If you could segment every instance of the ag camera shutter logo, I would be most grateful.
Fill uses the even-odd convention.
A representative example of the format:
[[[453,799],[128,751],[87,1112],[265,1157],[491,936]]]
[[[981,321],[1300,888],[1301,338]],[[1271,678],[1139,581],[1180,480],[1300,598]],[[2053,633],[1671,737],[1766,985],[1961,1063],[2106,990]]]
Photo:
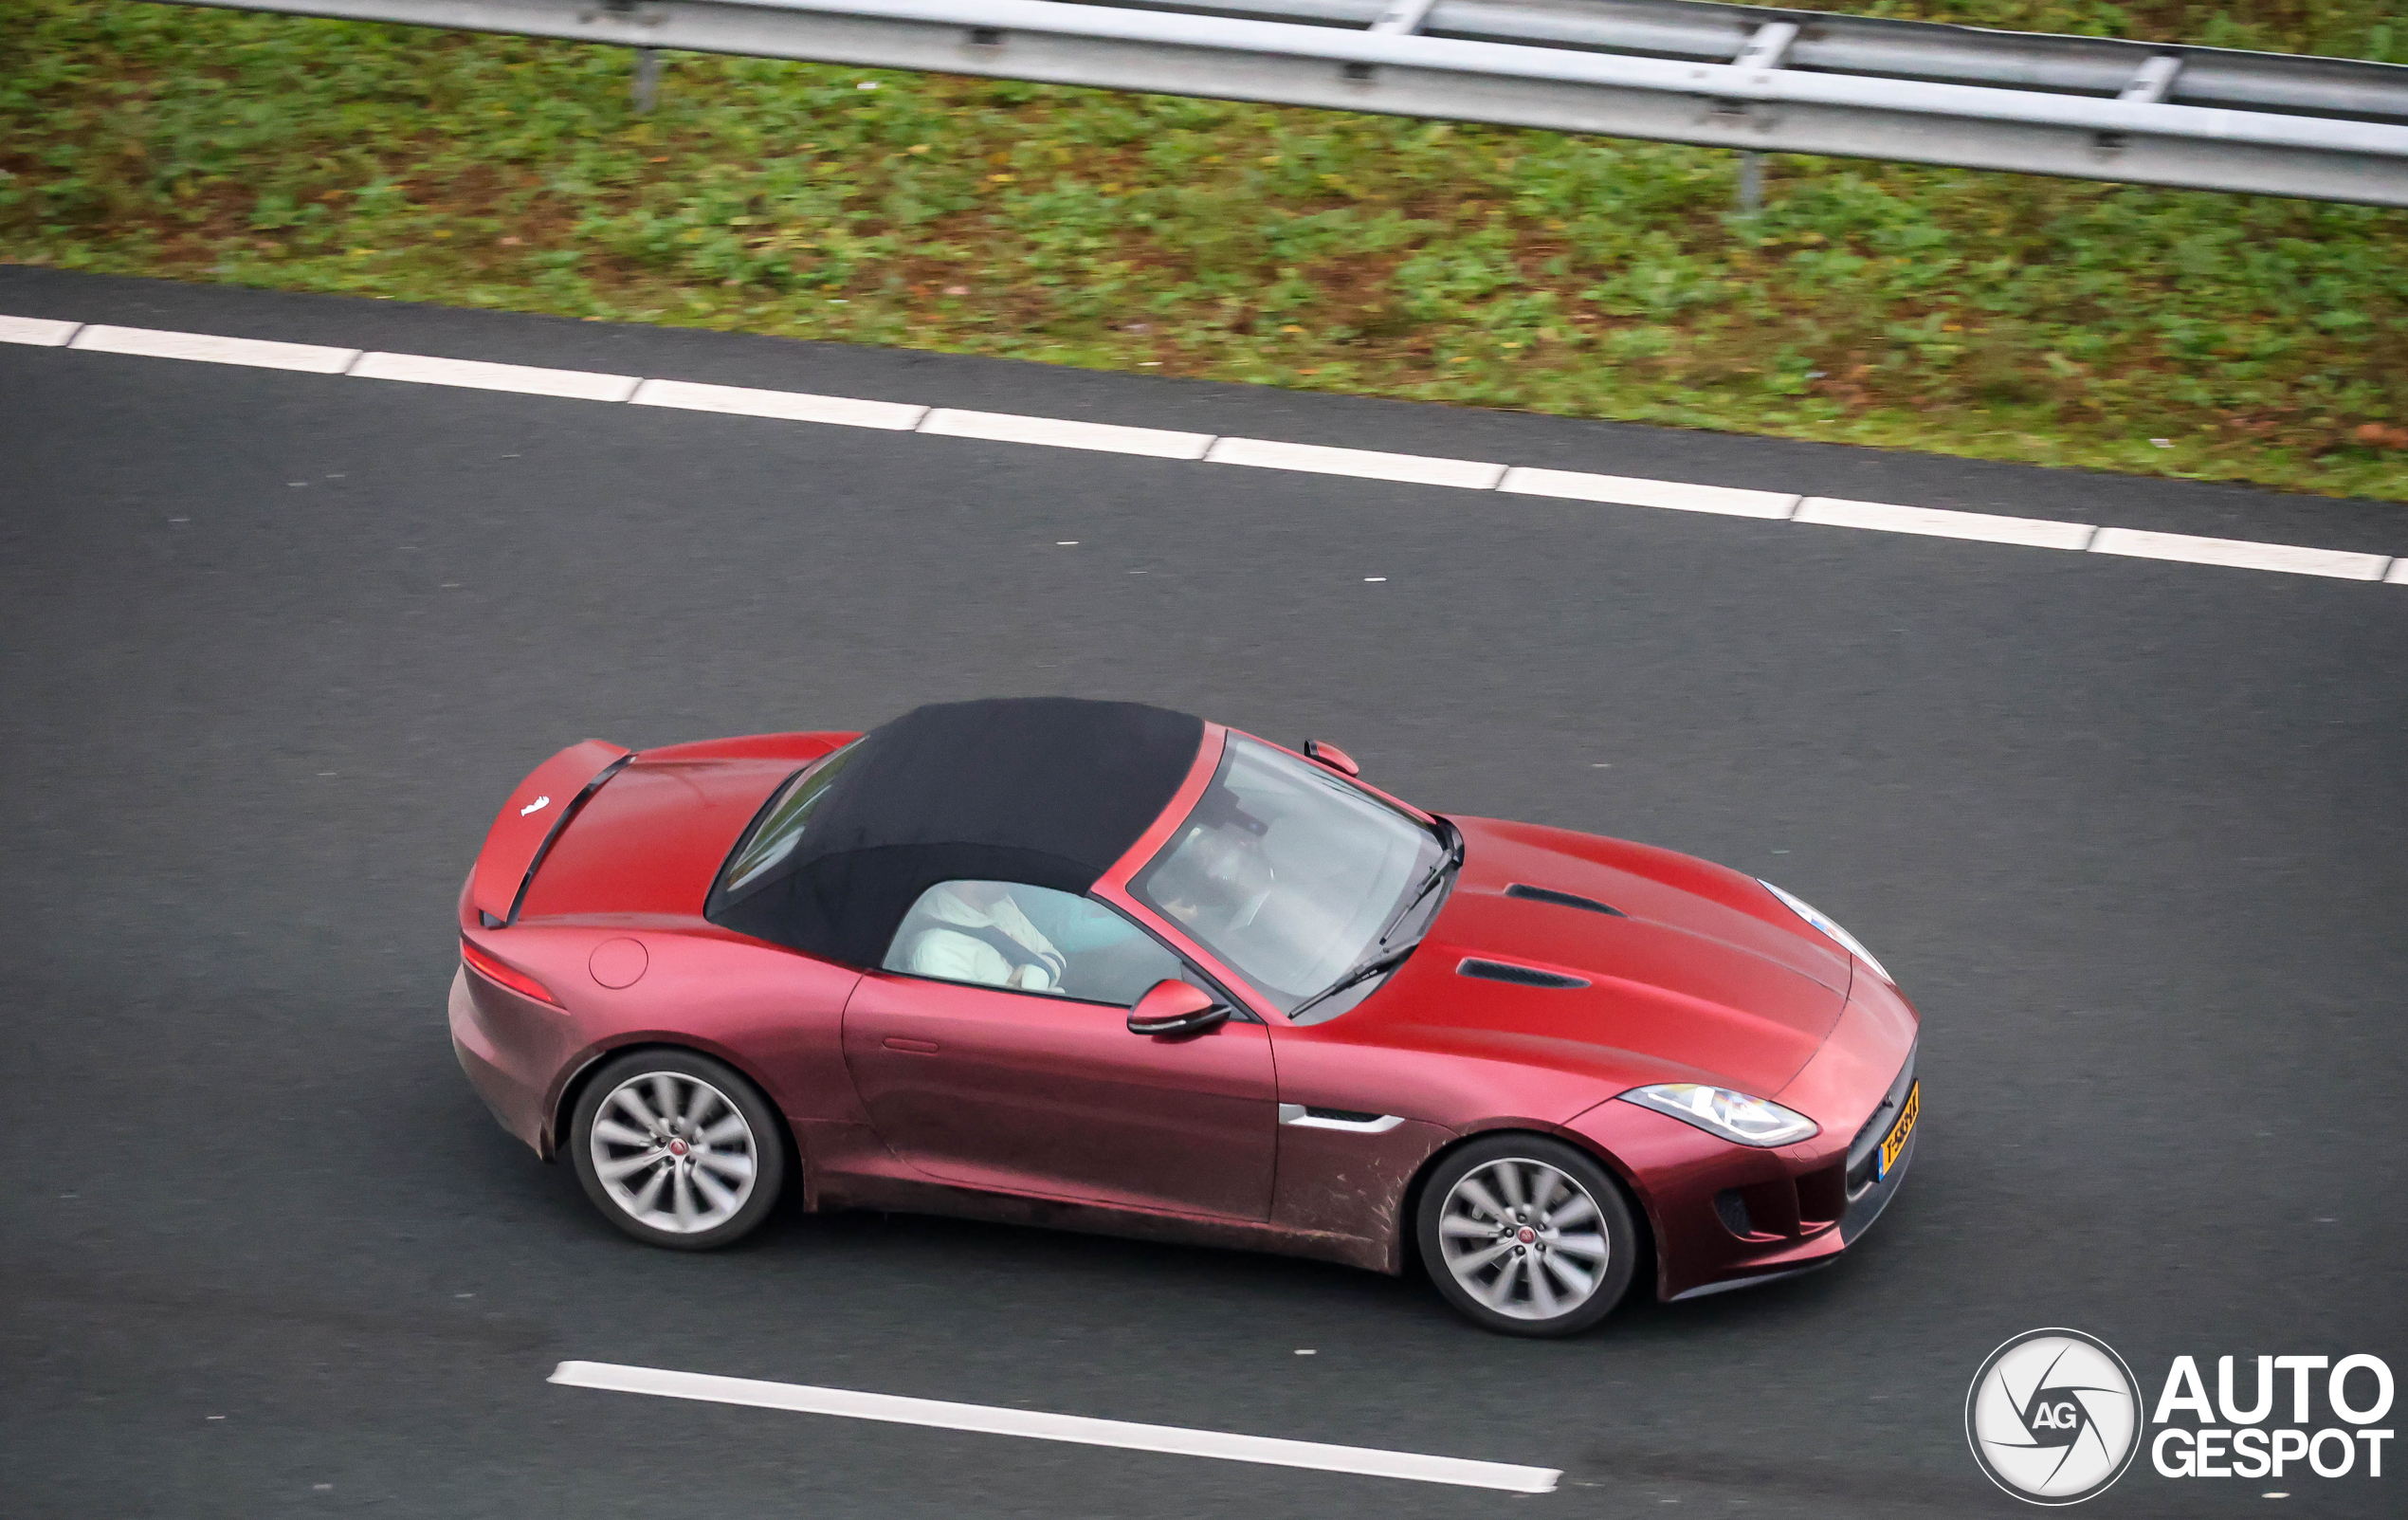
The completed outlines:
[[[2003,1491],[2028,1502],[2047,1506],[2071,1506],[2110,1488],[2131,1464],[2140,1447],[2143,1413],[2133,1375],[2121,1357],[2103,1342],[2079,1330],[2051,1328],[2030,1330],[2002,1344],[1984,1361],[1968,1392],[1965,1416],[1967,1439],[1979,1468]]]

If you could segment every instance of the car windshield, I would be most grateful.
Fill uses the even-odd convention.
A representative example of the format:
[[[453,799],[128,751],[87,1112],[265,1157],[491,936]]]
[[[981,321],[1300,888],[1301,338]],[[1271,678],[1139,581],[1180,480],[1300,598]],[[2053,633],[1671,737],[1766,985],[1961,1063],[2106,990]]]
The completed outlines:
[[[1324,768],[1233,735],[1213,783],[1170,841],[1131,885],[1135,895],[1185,931],[1286,1012],[1327,987],[1373,953],[1381,935],[1444,852],[1431,830]]]
[[[750,838],[726,869],[722,890],[730,895],[743,890],[790,855],[803,837],[812,810],[859,748],[856,741],[811,764],[788,781],[765,814]]]

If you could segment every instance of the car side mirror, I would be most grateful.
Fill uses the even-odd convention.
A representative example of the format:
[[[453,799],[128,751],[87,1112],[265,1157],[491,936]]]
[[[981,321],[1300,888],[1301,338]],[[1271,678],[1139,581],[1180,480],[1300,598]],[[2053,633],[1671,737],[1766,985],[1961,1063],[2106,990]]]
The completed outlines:
[[[1231,1018],[1232,1010],[1202,989],[1180,980],[1167,979],[1153,985],[1131,1009],[1126,1025],[1133,1034],[1149,1036],[1195,1035],[1215,1027]]]
[[[1304,744],[1304,754],[1310,760],[1350,778],[1359,777],[1360,771],[1359,763],[1340,748],[1317,740],[1308,740]]]

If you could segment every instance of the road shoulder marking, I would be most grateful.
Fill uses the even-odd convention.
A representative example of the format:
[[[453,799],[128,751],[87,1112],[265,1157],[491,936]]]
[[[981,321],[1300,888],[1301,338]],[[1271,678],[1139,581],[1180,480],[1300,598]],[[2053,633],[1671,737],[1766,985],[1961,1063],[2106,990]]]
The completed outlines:
[[[2101,528],[2089,547],[2091,552],[2214,565],[2368,581],[2382,580],[2387,567],[2398,569],[2383,556],[2287,545],[2110,527]]]
[[[1552,1493],[1560,1477],[1560,1470],[920,1399],[790,1383],[580,1361],[560,1362],[548,1380],[556,1384],[998,1435],[1534,1493]]]
[[[2092,524],[1809,496],[1800,504],[1793,520],[1799,522],[2074,551],[2085,549],[2097,530]]]
[[[629,399],[635,405],[893,430],[909,430],[917,427],[930,410],[923,406],[648,377],[639,384]]]
[[[231,338],[164,330],[88,324],[77,331],[66,346],[78,350],[331,375],[341,375],[359,357],[356,349]]]
[[[1508,493],[1772,520],[1787,520],[1794,515],[1802,499],[1798,494],[1705,485],[1640,478],[1517,467],[1507,470],[1496,489]]]
[[[1213,441],[1212,435],[1028,415],[939,408],[929,411],[916,430],[925,434],[1186,460],[1201,459]]]
[[[1223,436],[1203,456],[1206,462],[1480,490],[1494,489],[1506,471],[1504,466],[1483,462]]]
[[[0,342],[37,346],[64,346],[82,324],[55,320],[0,316]]]
[[[815,423],[1323,474],[1348,478],[1835,526],[2408,586],[2408,558],[1982,513],[1278,441],[695,382],[67,321],[0,314],[0,343],[163,357]]]
[[[372,351],[361,355],[347,373],[356,377],[620,403],[630,399],[640,381],[634,376]]]

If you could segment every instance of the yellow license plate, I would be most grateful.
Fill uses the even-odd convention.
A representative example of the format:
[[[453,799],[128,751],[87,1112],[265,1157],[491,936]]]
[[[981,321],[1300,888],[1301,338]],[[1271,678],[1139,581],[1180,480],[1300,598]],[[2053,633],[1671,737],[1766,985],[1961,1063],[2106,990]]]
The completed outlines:
[[[1899,1116],[1880,1145],[1876,1181],[1887,1178],[1911,1137],[1918,1117],[1920,1084],[1918,1079],[1911,1087]]]

